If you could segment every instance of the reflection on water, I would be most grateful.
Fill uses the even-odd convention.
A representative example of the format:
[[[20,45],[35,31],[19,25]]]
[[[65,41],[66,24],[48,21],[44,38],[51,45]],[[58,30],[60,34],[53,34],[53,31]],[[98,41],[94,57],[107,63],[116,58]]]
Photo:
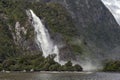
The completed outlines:
[[[105,73],[101,72],[103,73],[97,73],[99,72],[95,73],[35,73],[37,72],[33,73],[20,73],[15,72],[13,73],[0,73],[0,80],[120,80],[120,74],[118,73]]]

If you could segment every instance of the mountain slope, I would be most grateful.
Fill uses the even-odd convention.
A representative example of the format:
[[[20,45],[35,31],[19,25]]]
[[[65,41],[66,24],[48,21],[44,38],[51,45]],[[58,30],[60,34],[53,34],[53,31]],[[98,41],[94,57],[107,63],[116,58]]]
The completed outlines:
[[[93,55],[97,55],[95,57],[105,58],[109,55],[114,53],[111,53],[111,51],[115,48],[120,46],[120,27],[115,20],[113,16],[110,12],[100,0],[74,0],[76,1],[70,0],[51,0],[51,2],[56,2],[61,4],[66,7],[66,9],[70,12],[72,17],[74,20],[76,24],[76,28],[77,28],[79,35],[83,37],[87,44],[87,45],[91,51],[92,51]]]

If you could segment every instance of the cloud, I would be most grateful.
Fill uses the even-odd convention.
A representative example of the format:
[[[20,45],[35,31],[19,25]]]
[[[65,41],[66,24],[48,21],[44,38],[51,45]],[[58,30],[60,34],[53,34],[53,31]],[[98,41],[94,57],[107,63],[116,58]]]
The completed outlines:
[[[115,18],[119,25],[120,25],[120,0],[102,0],[102,1],[105,5],[111,12]]]

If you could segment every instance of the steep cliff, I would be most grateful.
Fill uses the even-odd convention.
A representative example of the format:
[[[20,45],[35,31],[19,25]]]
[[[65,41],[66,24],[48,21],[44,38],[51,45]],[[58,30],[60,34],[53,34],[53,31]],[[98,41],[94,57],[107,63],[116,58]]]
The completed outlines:
[[[79,35],[83,37],[86,43],[88,48],[89,48],[93,55],[97,55],[94,57],[106,58],[108,58],[106,57],[113,54],[116,55],[117,53],[117,56],[113,57],[114,58],[118,56],[117,52],[120,44],[120,27],[116,21],[115,20],[113,16],[110,12],[101,1],[102,0],[51,0],[51,2],[56,2],[61,4],[66,7],[66,8],[70,13],[76,24],[77,31],[79,34]],[[112,50],[116,51],[113,53],[111,53]],[[117,47],[117,50],[116,49]]]

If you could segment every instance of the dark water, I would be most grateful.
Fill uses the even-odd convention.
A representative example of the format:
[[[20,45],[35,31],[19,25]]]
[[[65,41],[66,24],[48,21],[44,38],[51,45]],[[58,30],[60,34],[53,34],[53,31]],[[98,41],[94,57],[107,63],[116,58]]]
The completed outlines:
[[[0,80],[120,80],[120,74],[118,73],[106,73],[102,72],[98,73],[100,72],[94,73],[19,73],[15,72],[17,73],[0,73]]]

